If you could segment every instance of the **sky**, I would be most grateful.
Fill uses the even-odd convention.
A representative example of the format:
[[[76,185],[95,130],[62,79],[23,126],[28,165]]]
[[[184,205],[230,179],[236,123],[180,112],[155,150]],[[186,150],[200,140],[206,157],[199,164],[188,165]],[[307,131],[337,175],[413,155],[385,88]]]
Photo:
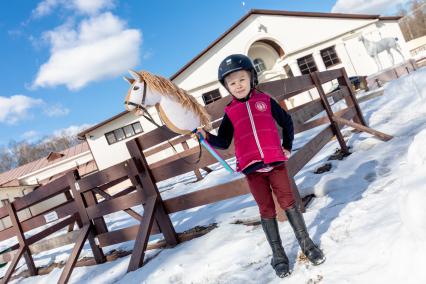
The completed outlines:
[[[320,1],[312,0],[289,1],[265,0],[242,1],[232,0],[202,1],[190,0],[174,1],[64,0],[45,0],[41,1],[0,1],[0,147],[6,147],[11,140],[35,142],[44,137],[63,133],[74,134],[83,128],[96,124],[124,110],[123,101],[128,85],[122,79],[128,69],[143,70],[166,77],[170,77],[228,29],[251,9],[267,9],[297,11],[364,13],[388,15],[394,13],[398,4],[403,4],[408,0],[324,0]]]

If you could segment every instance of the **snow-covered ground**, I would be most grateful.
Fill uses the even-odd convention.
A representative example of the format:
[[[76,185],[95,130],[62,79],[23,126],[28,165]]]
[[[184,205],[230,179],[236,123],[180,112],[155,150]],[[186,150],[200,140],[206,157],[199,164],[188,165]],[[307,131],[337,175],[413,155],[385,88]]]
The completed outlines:
[[[282,283],[426,283],[426,270],[423,266],[426,250],[426,67],[385,85],[385,94],[361,104],[367,123],[373,128],[394,136],[392,140],[383,142],[365,133],[352,133],[347,129],[343,131],[353,154],[341,161],[326,161],[339,145],[334,141],[328,143],[318,155],[295,177],[302,196],[313,193],[317,196],[309,206],[304,216],[312,238],[325,252],[327,259],[322,265],[315,267],[297,257],[300,251],[289,223],[280,223],[280,230],[284,246],[291,262],[292,275],[284,279],[277,278],[269,264],[271,253],[261,227],[232,224],[237,220],[249,220],[258,218],[257,208],[250,194],[171,215],[176,230],[180,232],[198,225],[218,224],[218,228],[201,237],[181,244],[172,249],[149,251],[147,264],[136,271],[125,274],[130,256],[96,266],[75,268],[70,283]],[[231,179],[242,178],[238,175],[232,176],[220,168],[198,183],[172,185],[172,181],[159,185],[164,199]],[[35,259],[38,266],[65,260],[71,250],[71,246],[36,255]],[[56,267],[50,274],[15,280],[12,283],[56,283],[62,270]],[[107,221],[111,229],[127,226],[133,222],[125,213],[110,214]],[[322,174],[313,174],[314,170],[327,162],[332,164],[332,171]],[[312,132],[297,137],[295,145],[298,149]],[[131,249],[132,241],[108,249]],[[91,255],[86,245],[81,256]],[[189,182],[192,176],[181,177],[182,182]],[[24,261],[20,262],[21,270],[25,268]],[[4,273],[7,267],[0,269],[0,274]],[[3,241],[1,247],[9,245]]]

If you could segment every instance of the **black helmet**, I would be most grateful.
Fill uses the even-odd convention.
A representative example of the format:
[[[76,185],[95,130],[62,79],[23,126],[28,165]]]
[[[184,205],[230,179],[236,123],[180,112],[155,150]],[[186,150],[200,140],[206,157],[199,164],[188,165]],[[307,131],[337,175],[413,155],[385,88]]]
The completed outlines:
[[[233,72],[241,70],[245,70],[250,72],[251,76],[251,88],[254,88],[258,84],[258,80],[257,73],[251,60],[248,56],[241,54],[233,54],[228,56],[223,60],[219,66],[218,73],[218,79],[222,85],[226,88],[225,82],[224,81],[226,76]]]

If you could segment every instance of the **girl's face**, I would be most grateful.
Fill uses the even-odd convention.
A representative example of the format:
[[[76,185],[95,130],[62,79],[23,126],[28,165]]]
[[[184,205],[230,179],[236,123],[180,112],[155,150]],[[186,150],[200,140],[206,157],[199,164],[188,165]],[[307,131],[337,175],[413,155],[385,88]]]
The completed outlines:
[[[238,99],[242,99],[246,97],[249,93],[251,88],[250,87],[250,74],[248,71],[244,70],[241,70],[234,72],[225,77],[225,84],[227,85],[228,89],[232,95]]]

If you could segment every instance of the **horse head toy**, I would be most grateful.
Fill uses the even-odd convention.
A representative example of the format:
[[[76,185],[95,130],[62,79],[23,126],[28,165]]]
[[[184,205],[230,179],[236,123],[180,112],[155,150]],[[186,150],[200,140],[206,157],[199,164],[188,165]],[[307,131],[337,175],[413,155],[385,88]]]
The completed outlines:
[[[137,72],[128,70],[132,78],[123,78],[131,84],[125,100],[126,110],[133,111],[138,115],[144,115],[147,119],[156,124],[145,109],[150,106],[155,106],[161,119],[170,130],[179,134],[190,134],[195,133],[198,140],[214,158],[216,158],[229,173],[235,173],[229,165],[212,147],[198,131],[198,128],[203,127],[207,129],[211,129],[211,124],[209,116],[203,106],[197,102],[195,98],[169,80],[162,77],[151,74],[145,71]],[[147,113],[148,117],[143,113]]]
[[[209,129],[211,124],[209,116],[203,106],[197,102],[195,98],[169,80],[160,76],[154,75],[148,72],[144,71],[137,72],[128,70],[132,78],[123,77],[131,86],[128,91],[125,101],[125,106],[128,111],[134,111],[138,115],[143,115],[147,107],[151,106],[155,106],[161,119],[171,131],[181,134],[188,134],[200,127],[205,127]]]

